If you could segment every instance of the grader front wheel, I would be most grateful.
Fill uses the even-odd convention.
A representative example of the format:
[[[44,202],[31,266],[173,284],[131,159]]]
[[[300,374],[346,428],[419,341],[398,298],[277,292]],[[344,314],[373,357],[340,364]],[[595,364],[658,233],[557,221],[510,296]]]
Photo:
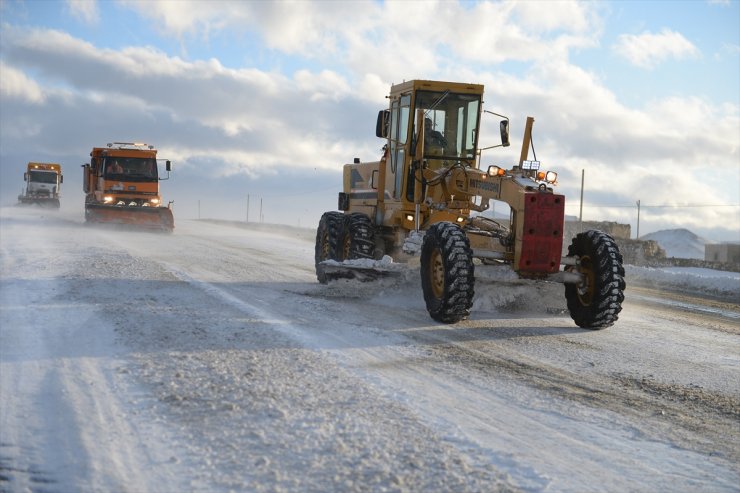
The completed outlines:
[[[569,256],[578,258],[579,262],[577,269],[584,279],[580,284],[565,284],[565,294],[568,308],[573,319],[577,325],[584,328],[599,329],[609,327],[615,323],[621,310],[626,284],[624,278],[625,273],[622,263],[622,257],[614,240],[608,235],[600,231],[591,230],[579,234],[573,239],[568,251]]]
[[[468,239],[462,229],[454,223],[440,222],[431,226],[425,234],[421,251],[421,282],[427,310],[432,318],[442,323],[455,323],[468,317],[472,306],[474,291],[474,267]]]

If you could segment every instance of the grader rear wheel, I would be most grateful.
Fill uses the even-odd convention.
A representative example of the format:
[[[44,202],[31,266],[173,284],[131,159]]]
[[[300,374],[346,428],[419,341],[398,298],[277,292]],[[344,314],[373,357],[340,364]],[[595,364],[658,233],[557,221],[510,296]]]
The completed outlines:
[[[375,250],[375,235],[371,219],[366,214],[360,213],[352,213],[346,216],[344,230],[344,234],[342,244],[343,259],[373,259]]]
[[[573,319],[577,325],[584,328],[599,329],[609,327],[615,323],[621,310],[626,284],[624,278],[625,273],[622,263],[622,257],[614,240],[608,235],[600,231],[591,230],[579,234],[573,239],[568,251],[569,256],[578,258],[579,264],[576,270],[582,274],[583,282],[579,284],[565,284],[565,294],[568,308]]]
[[[432,318],[442,323],[455,323],[468,317],[474,293],[474,267],[468,238],[460,227],[450,222],[440,222],[431,226],[425,234],[421,252],[421,281],[427,309]]]

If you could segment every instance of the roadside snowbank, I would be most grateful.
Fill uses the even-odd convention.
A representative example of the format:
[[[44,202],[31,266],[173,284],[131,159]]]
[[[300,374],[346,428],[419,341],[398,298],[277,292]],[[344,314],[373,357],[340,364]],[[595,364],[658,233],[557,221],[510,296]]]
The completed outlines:
[[[701,294],[714,296],[740,303],[740,273],[721,271],[703,268],[676,267],[658,268],[641,267],[629,265],[625,265],[626,277],[628,288],[630,284],[666,290],[680,291],[695,294]]]

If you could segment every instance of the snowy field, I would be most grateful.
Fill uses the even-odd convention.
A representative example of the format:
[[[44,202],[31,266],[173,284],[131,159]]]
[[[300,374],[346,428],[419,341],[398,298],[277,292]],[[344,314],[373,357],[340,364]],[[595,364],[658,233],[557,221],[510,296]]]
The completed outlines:
[[[740,279],[737,274],[697,270],[627,268],[626,302],[618,323],[602,332],[578,329],[566,313],[561,285],[524,283],[499,271],[481,270],[471,319],[455,325],[436,324],[426,313],[416,272],[374,283],[340,282],[320,286],[315,280],[312,238],[303,231],[279,228],[272,232],[230,223],[178,220],[173,235],[84,226],[81,214],[6,207],[0,211],[0,492],[497,492],[641,492],[668,491],[737,492],[740,481]]]

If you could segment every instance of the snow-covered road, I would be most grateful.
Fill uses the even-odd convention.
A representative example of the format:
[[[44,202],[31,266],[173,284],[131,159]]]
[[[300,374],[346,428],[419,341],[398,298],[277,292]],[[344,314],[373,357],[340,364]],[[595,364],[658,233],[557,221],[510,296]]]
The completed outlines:
[[[220,492],[235,491],[366,492],[621,491],[737,491],[740,481],[740,308],[735,301],[708,302],[649,289],[631,289],[629,276],[625,307],[617,325],[602,331],[579,330],[565,313],[562,286],[507,283],[477,285],[473,316],[468,321],[447,327],[428,318],[416,276],[373,283],[339,282],[324,286],[314,280],[312,231],[177,219],[174,235],[85,227],[78,215],[14,208],[0,210],[0,398],[0,491]]]

